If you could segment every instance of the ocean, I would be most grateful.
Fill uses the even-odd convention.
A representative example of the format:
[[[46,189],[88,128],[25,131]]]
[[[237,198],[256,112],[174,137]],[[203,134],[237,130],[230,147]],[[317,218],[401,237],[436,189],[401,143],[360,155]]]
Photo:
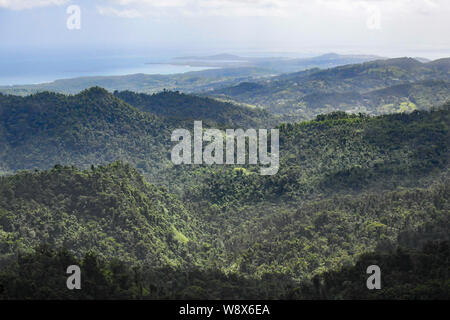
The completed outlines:
[[[149,74],[163,74],[163,75],[205,70],[211,68],[205,67],[198,67],[183,65],[171,65],[168,58],[152,58],[144,56],[69,56],[54,56],[10,55],[8,56],[0,56],[0,86],[11,85],[36,84],[40,83],[51,82],[58,79],[63,79],[90,76],[105,76],[124,75],[140,73]]]

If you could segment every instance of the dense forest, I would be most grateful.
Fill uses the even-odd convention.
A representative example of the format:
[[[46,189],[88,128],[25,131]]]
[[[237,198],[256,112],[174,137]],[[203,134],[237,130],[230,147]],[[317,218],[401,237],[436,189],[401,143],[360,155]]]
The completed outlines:
[[[428,243],[420,250],[398,248],[393,252],[364,254],[355,265],[338,271],[327,272],[316,276],[310,280],[298,283],[280,274],[266,274],[263,278],[245,277],[235,273],[226,274],[218,270],[203,270],[195,268],[182,270],[171,267],[158,268],[132,267],[116,259],[107,260],[93,253],[78,258],[66,250],[53,250],[46,246],[39,246],[33,253],[23,254],[5,266],[0,273],[0,299],[7,299],[190,299],[281,299],[285,300],[302,299],[429,299],[447,300],[450,298],[448,284],[449,270],[448,266],[449,242]],[[68,291],[65,286],[66,279],[65,270],[67,265],[80,265],[83,269],[83,290]],[[366,277],[365,269],[372,264],[380,265],[383,271],[383,290],[370,291],[365,287]]]
[[[0,95],[0,213],[0,298],[50,298],[89,299],[93,298],[194,299],[386,299],[449,299],[449,181],[448,177],[450,107],[448,103],[433,109],[377,116],[360,113],[333,112],[319,115],[309,121],[286,123],[266,111],[207,98],[167,91],[152,95],[109,91],[96,87],[73,96],[46,92],[24,97]],[[175,166],[170,162],[171,132],[177,128],[192,128],[194,119],[204,121],[206,127],[277,127],[280,131],[280,169],[275,176],[261,176],[256,165],[209,166],[205,165]],[[83,290],[72,292],[65,287],[65,268],[71,264],[81,265],[83,272]],[[382,268],[383,290],[367,291],[365,267],[376,263]],[[395,90],[410,92],[411,86],[405,85]],[[379,96],[391,96],[389,90],[383,89]],[[416,62],[410,61],[409,69],[415,70]],[[427,81],[416,85],[429,88]]]
[[[183,93],[163,90],[165,91],[153,95],[139,94],[130,91],[114,92],[115,96],[143,111],[163,117],[171,118],[188,121],[203,120],[216,127],[219,126],[227,128],[257,128],[261,127],[270,128],[276,124],[277,118],[265,111],[259,108],[250,108],[230,103],[214,100],[210,98],[183,94]]]
[[[448,299],[448,239],[449,187],[448,182],[425,189],[411,189],[382,194],[364,194],[356,199],[348,196],[310,203],[288,213],[287,208],[267,210],[247,223],[235,225],[232,232],[219,237],[211,227],[211,217],[206,217],[203,212],[193,210],[163,189],[151,186],[133,169],[126,165],[116,163],[107,167],[98,167],[82,172],[74,168],[57,166],[50,171],[22,173],[1,179],[1,248],[0,297],[7,299],[21,298],[56,299],[126,298],[139,299],[337,299],[347,298],[382,299],[388,298]],[[383,269],[383,290],[369,293],[365,286],[365,267],[374,263]],[[65,288],[65,268],[71,264],[81,265],[83,272],[83,290],[72,292]],[[223,223],[229,218],[221,216]]]
[[[156,171],[165,167],[168,162],[168,145],[170,141],[171,127],[169,118],[164,121],[155,115],[144,113],[124,102],[101,88],[92,88],[74,96],[68,96],[47,92],[25,97],[0,95],[0,125],[2,149],[0,157],[3,171],[13,171],[23,169],[35,169],[50,168],[57,164],[68,164],[85,167],[98,163],[109,163],[119,159],[132,163],[137,167],[152,166]]]

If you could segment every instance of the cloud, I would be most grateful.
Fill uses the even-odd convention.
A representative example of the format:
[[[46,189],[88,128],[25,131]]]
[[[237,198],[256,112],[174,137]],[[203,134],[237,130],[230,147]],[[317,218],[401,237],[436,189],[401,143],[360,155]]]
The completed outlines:
[[[300,16],[312,13],[316,14],[326,10],[338,13],[353,13],[358,15],[365,11],[371,21],[368,25],[377,30],[381,22],[380,15],[387,13],[414,13],[425,14],[450,8],[450,1],[446,0],[99,0],[106,5],[102,6],[103,12],[123,16],[122,9],[135,10],[142,15],[155,16],[228,16],[232,17],[241,16]]]
[[[296,17],[300,18],[318,17],[328,13],[335,16],[344,15],[358,17],[366,17],[366,26],[372,30],[381,30],[381,22],[386,16],[414,14],[421,15],[431,15],[437,12],[450,12],[450,1],[446,0],[93,0],[99,14],[127,18],[136,18],[144,16],[155,17],[212,17]],[[56,5],[63,5],[71,0],[0,0],[0,8],[19,10]]]
[[[0,8],[10,9],[14,10],[18,10],[29,9],[37,7],[43,7],[55,5],[62,5],[67,3],[71,0],[0,0]]]
[[[133,18],[142,17],[142,15],[138,10],[134,9],[123,9],[123,10],[110,7],[97,6],[97,10],[101,15],[110,16],[115,16],[123,18]]]
[[[382,12],[387,11],[415,12],[421,14],[429,14],[437,10],[448,9],[450,12],[450,1],[446,0],[93,0],[97,5],[98,12],[105,15],[113,15],[126,18],[137,17],[145,15],[154,16],[178,16],[182,15],[191,16],[290,16],[303,14],[319,10],[334,10],[340,12],[352,12],[361,8],[376,7]],[[0,0],[0,8],[18,10],[57,5],[63,5],[71,0]]]
[[[235,17],[258,16],[282,16],[287,13],[286,6],[289,0],[104,0],[103,3],[109,3],[109,8],[115,8],[119,7],[126,8],[132,8],[139,11],[142,15],[155,16],[190,16],[194,17],[203,16],[218,16]]]

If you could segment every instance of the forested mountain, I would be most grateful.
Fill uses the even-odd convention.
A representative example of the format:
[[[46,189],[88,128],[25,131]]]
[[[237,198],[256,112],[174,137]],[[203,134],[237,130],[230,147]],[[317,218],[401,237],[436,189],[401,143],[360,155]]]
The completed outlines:
[[[172,130],[179,128],[192,128],[194,120],[205,120],[204,126],[219,124],[228,128],[264,127],[270,128],[275,119],[264,111],[204,98],[166,91],[156,95],[140,95],[129,92],[116,93],[116,96],[97,86],[79,94],[71,96],[46,92],[24,97],[0,94],[0,141],[2,145],[0,152],[0,172],[11,172],[23,169],[48,169],[56,164],[73,165],[84,168],[93,165],[110,163],[116,160],[121,160],[131,164],[139,169],[152,181],[167,184],[165,172],[173,167],[170,157]],[[121,98],[136,106],[124,102]],[[175,186],[177,181],[171,181]]]
[[[450,95],[449,87],[450,75],[450,58],[423,63],[411,58],[396,58],[342,66],[325,70],[313,69],[297,73],[285,74],[256,82],[244,82],[236,86],[215,90],[210,94],[231,98],[238,101],[262,106],[273,112],[291,116],[295,119],[302,118],[310,119],[319,114],[338,110],[376,114],[388,113],[400,110],[409,111],[417,108],[424,109],[442,104],[448,100]],[[382,88],[393,95],[380,100]],[[410,86],[408,91],[403,86]]]
[[[297,202],[287,205],[264,202],[252,207],[245,206],[237,211],[245,217],[234,229],[224,233],[225,252],[228,258],[235,263],[234,267],[242,273],[261,276],[272,273],[285,274],[294,279],[303,280],[328,270],[337,270],[343,266],[351,265],[359,255],[372,250],[393,250],[401,239],[401,245],[419,249],[428,241],[449,240],[449,204],[448,199],[450,195],[449,183],[447,179],[443,184],[437,184],[427,189],[411,188],[402,191],[384,192],[365,192],[358,196],[336,195],[326,200]],[[227,214],[232,216],[233,210],[228,210]],[[224,214],[221,218],[223,224],[226,220]],[[414,235],[419,231],[423,233],[419,236]]]
[[[114,92],[115,96],[143,111],[161,116],[180,120],[193,121],[203,120],[216,126],[224,126],[227,128],[258,128],[260,127],[269,128],[275,125],[276,119],[267,112],[258,108],[251,108],[237,105],[231,103],[218,101],[213,99],[164,90],[165,91],[152,95],[135,93],[130,91]]]
[[[441,242],[448,237],[449,184],[438,184],[426,189],[412,189],[383,194],[366,194],[359,197],[335,197],[323,202],[306,204],[290,212],[278,206],[266,210],[244,224],[235,226],[233,232],[224,235],[210,231],[205,215],[189,211],[176,197],[143,181],[136,171],[123,164],[118,163],[82,172],[74,168],[58,166],[47,172],[27,172],[0,179],[0,241],[1,246],[0,297],[4,299],[19,298],[59,299],[64,298],[97,298],[204,299],[208,298],[227,299],[294,299],[388,298],[443,299],[448,298],[448,243]],[[373,263],[383,267],[383,290],[373,293],[365,288],[365,268]],[[80,265],[83,270],[83,291],[68,291],[65,286],[67,265]],[[355,257],[362,254],[354,268],[350,267]],[[397,242],[406,248],[397,250]]]
[[[371,117],[338,113],[318,117],[315,121],[280,126],[280,170],[276,175],[268,177],[259,176],[252,166],[241,169],[218,169],[205,176],[203,183],[186,194],[185,199],[193,203],[195,210],[200,212],[223,238],[227,260],[231,259],[230,269],[245,273],[262,275],[272,272],[290,275],[293,279],[300,279],[351,263],[360,254],[376,248],[394,248],[400,236],[409,240],[401,243],[418,249],[427,240],[448,240],[449,229],[448,176],[450,110],[448,106],[438,111]],[[413,240],[409,235],[424,229],[419,239]]]
[[[50,168],[57,164],[68,164],[83,167],[87,167],[93,164],[109,163],[118,160],[123,160],[143,169],[151,167],[153,172],[164,169],[170,162],[168,149],[172,127],[170,119],[163,120],[154,115],[142,112],[100,88],[92,88],[74,96],[69,96],[46,92],[24,97],[0,95],[0,126],[2,145],[0,160],[4,171],[13,171],[23,169],[41,169]]]
[[[125,262],[142,262],[154,266],[178,266],[196,263],[188,252],[188,242],[192,250],[200,241],[200,226],[193,216],[174,195],[169,194],[164,188],[158,188],[147,183],[137,171],[121,163],[114,163],[105,167],[97,167],[83,172],[71,167],[56,166],[48,171],[22,172],[16,175],[0,178],[0,209],[2,257],[14,256],[18,249],[29,249],[44,242],[54,247],[63,247],[73,251],[79,256],[92,251],[100,253],[102,257],[109,259],[118,257]]]
[[[206,176],[202,189],[198,189],[191,195],[200,199],[208,198],[216,204],[257,202],[263,199],[301,200],[322,198],[337,193],[347,194],[370,190],[392,190],[398,187],[426,186],[447,170],[449,158],[450,124],[450,105],[448,104],[433,112],[415,111],[410,114],[397,114],[372,117],[361,115],[351,115],[341,112],[318,116],[314,121],[280,125],[280,167],[277,174],[269,177],[259,175],[257,166],[248,166],[242,171],[229,168],[219,168],[210,176]]]
[[[173,166],[169,159],[171,129],[192,125],[192,120],[176,119],[182,113],[176,106],[186,101],[192,102],[191,112],[208,120],[232,118],[232,105],[219,103],[207,113],[206,100],[172,92],[149,96],[124,92],[111,94],[101,88],[93,88],[72,97],[47,92],[26,97],[0,96],[1,166],[4,171],[54,167],[46,171],[25,171],[0,178],[0,297],[9,298],[139,298],[338,298],[355,297],[360,291],[361,269],[367,261],[377,261],[388,268],[389,289],[374,295],[362,295],[361,298],[403,297],[408,288],[418,288],[409,297],[417,298],[448,297],[448,265],[449,205],[449,182],[448,177],[450,106],[445,105],[435,110],[372,117],[364,114],[352,115],[339,112],[318,116],[313,121],[280,125],[280,169],[275,176],[260,176],[257,166]],[[58,288],[46,297],[47,288],[59,286],[66,275],[63,266],[68,263],[81,264],[88,274],[84,286],[90,288],[77,295]],[[236,108],[240,121],[248,121],[255,110]],[[88,167],[118,160],[126,161],[83,170],[71,166]],[[400,270],[411,270],[416,276],[397,277]],[[178,185],[175,193],[155,184]],[[403,264],[404,249],[415,263]],[[41,272],[27,276],[31,267]],[[133,167],[139,168],[146,176],[141,176]],[[349,282],[344,287],[341,280],[345,277]],[[424,273],[424,268],[435,271],[431,274]]]

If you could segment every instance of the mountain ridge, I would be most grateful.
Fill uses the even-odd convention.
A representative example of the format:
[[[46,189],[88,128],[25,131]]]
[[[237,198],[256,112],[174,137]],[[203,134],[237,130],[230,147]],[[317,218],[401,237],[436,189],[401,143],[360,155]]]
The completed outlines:
[[[440,59],[433,62],[422,63],[412,58],[405,57],[393,59],[379,60],[357,64],[353,64],[326,69],[314,69],[272,77],[268,79],[252,82],[243,82],[237,85],[212,91],[204,94],[227,98],[239,102],[253,104],[264,108],[273,113],[293,118],[294,120],[314,118],[317,114],[330,112],[338,110],[376,114],[386,113],[383,108],[383,104],[375,106],[373,102],[366,105],[361,98],[356,104],[350,100],[344,107],[332,104],[319,108],[312,109],[304,97],[314,95],[318,96],[336,94],[343,95],[363,95],[375,91],[399,85],[433,80],[450,82],[450,74],[448,67],[450,63],[450,59]],[[442,96],[450,98],[450,91],[444,90]],[[433,97],[426,94],[421,100],[427,100]],[[387,111],[389,112],[401,107],[398,105]],[[437,103],[440,104],[445,103],[445,98]],[[430,107],[418,105],[417,108],[425,108]],[[408,102],[405,96],[401,102]]]

